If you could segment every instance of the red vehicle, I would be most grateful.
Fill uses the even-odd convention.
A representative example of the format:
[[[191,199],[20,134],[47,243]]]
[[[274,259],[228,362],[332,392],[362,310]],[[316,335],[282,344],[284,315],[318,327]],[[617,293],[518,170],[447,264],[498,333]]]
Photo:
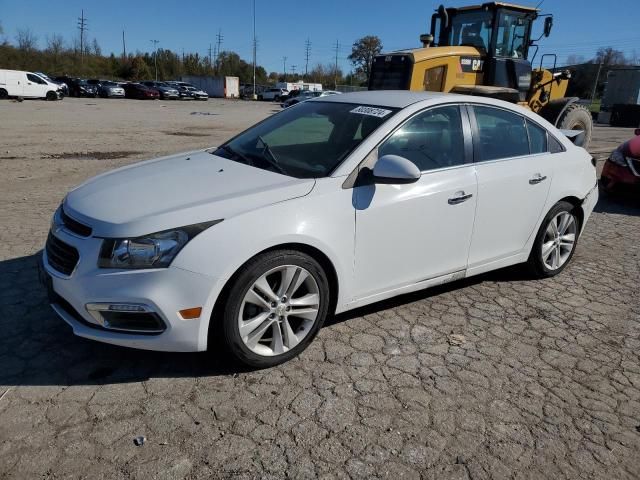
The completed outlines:
[[[125,98],[146,99],[159,99],[160,95],[159,91],[141,84],[135,83],[128,83],[123,85],[125,92]]]
[[[634,133],[636,136],[619,146],[611,155],[605,163],[600,180],[605,190],[612,191],[621,188],[634,188],[640,190],[640,129],[636,129]]]

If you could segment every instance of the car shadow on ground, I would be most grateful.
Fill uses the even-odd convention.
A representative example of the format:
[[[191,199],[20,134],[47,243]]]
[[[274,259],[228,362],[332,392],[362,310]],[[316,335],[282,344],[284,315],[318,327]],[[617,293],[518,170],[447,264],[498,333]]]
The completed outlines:
[[[612,193],[606,193],[601,188],[599,199],[594,209],[595,212],[635,216],[640,216],[640,190],[636,191],[620,191]]]
[[[52,385],[59,386],[112,384],[144,381],[153,378],[208,377],[241,373],[248,370],[231,362],[220,350],[202,353],[172,353],[137,350],[100,343],[75,336],[69,326],[53,312],[47,302],[45,290],[38,281],[37,263],[40,254],[0,261],[0,328],[4,334],[0,338],[0,386],[33,386]],[[328,318],[324,326],[331,326],[360,316],[428,298],[484,281],[519,281],[527,278],[522,269],[506,269],[397,297]]]

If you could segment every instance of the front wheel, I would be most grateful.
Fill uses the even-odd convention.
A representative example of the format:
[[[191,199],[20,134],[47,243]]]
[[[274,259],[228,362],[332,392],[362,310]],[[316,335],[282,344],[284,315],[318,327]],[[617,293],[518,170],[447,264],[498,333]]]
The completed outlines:
[[[580,228],[579,219],[576,215],[574,206],[567,202],[559,202],[548,213],[541,225],[533,245],[528,262],[529,268],[537,278],[545,278],[557,275],[567,266],[575,251],[578,240]]]
[[[222,333],[225,345],[234,358],[245,365],[256,368],[267,368],[284,362],[298,355],[310,344],[326,318],[330,303],[328,281],[324,270],[313,258],[301,252],[285,250],[264,253],[256,257],[242,267],[231,286],[222,317]]]
[[[58,97],[56,93],[52,91],[48,91],[46,95],[46,99],[49,101],[54,101],[58,99]]]

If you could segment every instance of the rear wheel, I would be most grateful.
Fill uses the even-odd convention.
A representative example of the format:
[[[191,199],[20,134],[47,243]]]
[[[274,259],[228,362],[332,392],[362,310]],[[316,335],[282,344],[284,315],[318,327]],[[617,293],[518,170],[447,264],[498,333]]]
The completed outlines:
[[[8,98],[8,94],[7,90],[3,89],[0,89],[0,99],[4,99]]]
[[[589,145],[592,137],[593,122],[591,112],[581,104],[573,103],[563,112],[557,123],[558,128],[562,129],[583,131],[585,135],[584,142],[582,146],[586,149]]]
[[[548,213],[541,225],[533,245],[528,261],[529,268],[537,278],[545,278],[557,275],[567,266],[575,251],[577,244],[580,228],[580,224],[573,205],[567,202],[559,202]]]
[[[321,266],[310,256],[297,251],[281,250],[259,255],[242,267],[230,288],[222,316],[222,335],[226,347],[236,360],[251,367],[264,368],[282,363],[301,353],[311,342],[324,322],[329,308],[329,290],[327,277]]]

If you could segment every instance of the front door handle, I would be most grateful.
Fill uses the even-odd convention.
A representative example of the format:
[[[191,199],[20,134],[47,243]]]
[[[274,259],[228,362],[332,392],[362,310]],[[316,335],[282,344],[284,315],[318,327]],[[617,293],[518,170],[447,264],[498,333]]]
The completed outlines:
[[[542,182],[547,179],[547,176],[543,176],[540,174],[536,174],[533,178],[529,179],[529,184],[533,185],[538,184]]]
[[[455,196],[451,198],[448,199],[448,203],[451,205],[455,205],[464,202],[469,199],[474,195],[470,194],[467,194],[466,195],[464,191],[458,191],[460,192],[456,192]]]

